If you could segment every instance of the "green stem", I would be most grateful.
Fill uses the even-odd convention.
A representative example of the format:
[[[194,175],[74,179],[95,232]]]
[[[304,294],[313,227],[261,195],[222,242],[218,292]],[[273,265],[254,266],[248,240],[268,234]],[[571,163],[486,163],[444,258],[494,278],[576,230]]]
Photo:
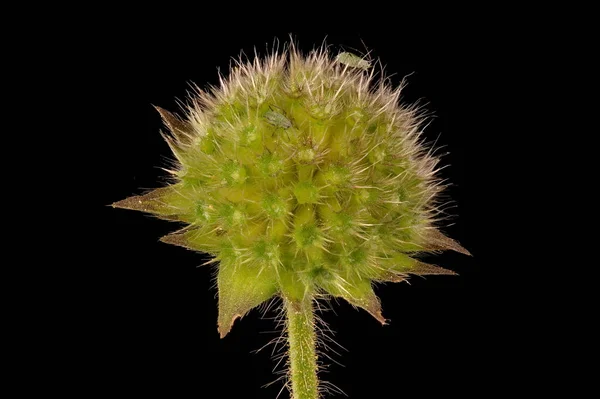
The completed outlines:
[[[287,325],[289,345],[290,375],[292,387],[292,399],[319,399],[318,386],[317,369],[316,338],[314,317],[312,299],[300,301],[285,301],[287,314]]]

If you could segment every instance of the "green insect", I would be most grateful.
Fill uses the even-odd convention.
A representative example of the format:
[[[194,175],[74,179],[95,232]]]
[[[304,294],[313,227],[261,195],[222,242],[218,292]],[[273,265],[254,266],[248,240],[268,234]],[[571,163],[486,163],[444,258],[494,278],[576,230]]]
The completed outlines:
[[[268,123],[274,126],[279,127],[286,129],[292,127],[292,123],[286,116],[279,112],[270,110],[265,113],[265,117]]]
[[[352,53],[348,52],[342,52],[336,56],[336,61],[341,64],[354,68],[362,69],[367,71],[371,66],[371,62]]]

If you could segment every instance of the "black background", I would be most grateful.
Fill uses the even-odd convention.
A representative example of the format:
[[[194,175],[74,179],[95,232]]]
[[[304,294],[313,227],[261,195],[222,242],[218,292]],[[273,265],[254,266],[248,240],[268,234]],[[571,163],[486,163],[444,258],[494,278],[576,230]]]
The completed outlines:
[[[126,21],[108,21],[103,34],[91,40],[95,48],[87,61],[94,67],[82,81],[85,90],[97,91],[104,114],[95,127],[101,130],[93,146],[100,162],[93,187],[93,205],[99,214],[99,240],[93,244],[94,261],[103,265],[92,272],[102,286],[95,294],[89,327],[97,337],[90,353],[100,367],[95,374],[96,388],[138,395],[141,391],[173,397],[274,398],[283,385],[260,388],[275,379],[270,347],[256,354],[252,353],[277,336],[270,311],[263,320],[256,309],[236,323],[229,336],[220,340],[216,328],[217,306],[213,267],[197,267],[206,259],[199,254],[158,242],[158,238],[178,228],[177,224],[161,221],[137,212],[113,209],[108,204],[160,185],[170,154],[158,131],[163,128],[153,104],[176,112],[176,98],[185,98],[191,81],[202,87],[218,83],[217,68],[226,73],[231,58],[243,51],[251,55],[255,46],[262,55],[275,38],[285,42],[291,32],[304,52],[326,40],[335,52],[342,49],[370,50],[373,58],[380,58],[395,85],[409,74],[402,101],[408,104],[420,101],[434,115],[424,134],[428,140],[442,147],[444,169],[441,174],[453,184],[446,193],[455,201],[454,216],[444,231],[474,253],[472,258],[453,253],[442,254],[430,261],[458,272],[459,276],[414,277],[409,284],[390,284],[377,287],[389,325],[383,327],[364,311],[357,311],[345,303],[332,303],[333,310],[321,315],[335,332],[335,340],[348,350],[329,354],[344,367],[332,363],[323,378],[339,387],[352,398],[425,397],[435,394],[488,396],[486,392],[503,390],[507,376],[516,377],[502,365],[509,337],[515,333],[516,323],[505,323],[507,294],[500,290],[502,276],[497,271],[496,259],[490,255],[488,229],[496,220],[486,182],[492,172],[486,159],[494,150],[493,132],[499,128],[490,116],[498,94],[506,90],[496,77],[502,73],[503,41],[486,22],[465,20],[439,27],[434,23],[406,26],[407,17],[366,25],[354,18],[270,28],[263,22],[259,31],[250,19],[230,26],[218,16],[205,15],[196,25],[186,19],[179,25],[157,22],[131,28]],[[275,9],[277,16],[263,21],[284,22],[288,11]]]

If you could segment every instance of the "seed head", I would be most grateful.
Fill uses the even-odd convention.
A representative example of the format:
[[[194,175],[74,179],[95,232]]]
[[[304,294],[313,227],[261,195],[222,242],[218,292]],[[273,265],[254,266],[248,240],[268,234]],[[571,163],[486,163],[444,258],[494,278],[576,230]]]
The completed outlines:
[[[369,62],[347,52],[333,57],[324,47],[303,55],[292,46],[282,53],[274,52],[265,58],[236,62],[227,78],[222,77],[220,87],[206,91],[198,90],[180,118],[157,107],[169,132],[165,137],[175,156],[172,184],[116,203],[115,207],[145,211],[162,218],[188,223],[186,228],[164,237],[162,241],[211,255],[218,268],[219,312],[218,327],[222,337],[228,333],[234,320],[276,294],[293,301],[324,294],[343,298],[354,305],[363,308],[384,324],[379,301],[372,288],[373,282],[405,280],[409,274],[450,274],[454,272],[420,262],[415,256],[421,253],[449,249],[468,254],[459,244],[435,228],[440,217],[437,198],[442,187],[435,175],[438,161],[422,143],[420,136],[422,119],[415,108],[399,104],[400,88],[393,89],[384,79],[376,81]]]

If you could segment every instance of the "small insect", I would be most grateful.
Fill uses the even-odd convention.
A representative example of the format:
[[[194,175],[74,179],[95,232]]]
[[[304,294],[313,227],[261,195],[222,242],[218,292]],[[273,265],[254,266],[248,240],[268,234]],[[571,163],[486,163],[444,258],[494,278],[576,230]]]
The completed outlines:
[[[336,61],[342,64],[350,67],[359,69],[368,70],[371,66],[371,62],[352,53],[348,52],[342,52],[336,56]]]
[[[215,232],[216,236],[220,237],[221,236],[222,236],[227,233],[226,232],[225,230],[219,227],[220,228],[217,228]]]
[[[292,127],[292,123],[286,116],[276,111],[270,110],[265,113],[265,117],[268,123],[272,124],[271,125],[285,129]]]

